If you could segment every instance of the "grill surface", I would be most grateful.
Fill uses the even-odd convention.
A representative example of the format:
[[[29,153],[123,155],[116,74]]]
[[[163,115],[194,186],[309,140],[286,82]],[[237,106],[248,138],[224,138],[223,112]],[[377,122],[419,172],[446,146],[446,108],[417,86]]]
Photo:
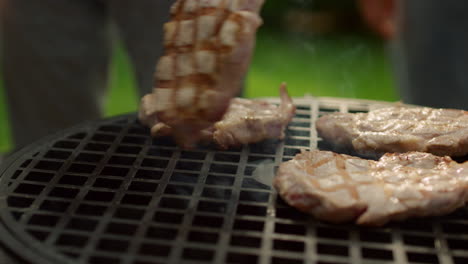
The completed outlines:
[[[275,167],[281,162],[290,159],[301,149],[315,148],[328,149],[327,145],[318,139],[313,124],[317,117],[331,111],[354,112],[365,112],[384,103],[369,101],[326,98],[314,99],[295,99],[298,110],[284,141],[270,141],[243,147],[236,150],[218,151],[209,146],[192,151],[182,151],[169,139],[153,141],[148,135],[149,131],[138,124],[134,115],[124,116],[76,127],[27,148],[7,160],[1,170],[0,195],[1,214],[0,237],[8,247],[31,263],[123,263],[129,264],[170,263],[259,263],[263,264],[298,263],[340,264],[349,263],[438,263],[451,264],[468,263],[468,209],[463,208],[448,216],[393,223],[381,228],[365,228],[352,225],[332,225],[317,221],[289,207],[279,198],[271,187],[271,177]]]

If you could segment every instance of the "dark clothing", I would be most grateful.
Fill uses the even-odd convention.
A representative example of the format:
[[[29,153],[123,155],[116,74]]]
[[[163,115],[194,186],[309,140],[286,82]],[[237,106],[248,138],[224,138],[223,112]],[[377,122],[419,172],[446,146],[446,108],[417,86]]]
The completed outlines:
[[[156,62],[162,51],[162,25],[168,19],[171,0],[12,0],[0,0],[2,10],[3,52],[3,69],[9,114],[14,142],[17,147],[27,144],[36,139],[81,122],[100,118],[108,80],[109,66],[116,33],[120,36],[133,65],[140,95],[148,93],[152,90],[153,73]]]

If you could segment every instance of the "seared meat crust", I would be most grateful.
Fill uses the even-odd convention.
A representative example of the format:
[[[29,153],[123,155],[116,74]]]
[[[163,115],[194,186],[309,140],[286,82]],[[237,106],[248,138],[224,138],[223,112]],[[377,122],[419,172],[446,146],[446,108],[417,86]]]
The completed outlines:
[[[140,110],[140,118],[144,123],[146,119],[157,118],[173,128],[173,133],[176,140],[182,146],[193,146],[202,136],[201,131],[219,121],[226,111],[230,101],[240,90],[246,73],[249,67],[255,43],[255,35],[262,22],[259,12],[265,0],[177,0],[171,8],[171,20],[164,25],[164,54],[157,63],[155,73],[155,81],[153,93],[143,97]],[[150,111],[144,107],[148,104],[154,105]]]
[[[233,98],[226,113],[220,121],[216,122],[213,126],[201,131],[203,142],[213,142],[218,145],[221,149],[226,149],[246,144],[258,142],[267,139],[283,139],[285,135],[284,131],[294,115],[296,109],[292,101],[287,92],[286,84],[280,85],[280,92],[281,102],[279,106],[263,100],[255,100],[239,98]],[[145,124],[151,127],[152,136],[157,137],[173,135],[174,130],[169,125],[159,122],[155,119],[148,119]],[[152,108],[151,104],[147,103],[146,108]]]
[[[445,109],[437,109],[422,107],[415,108],[403,107],[388,107],[364,113],[335,113],[326,115],[319,118],[315,124],[320,137],[338,147],[349,147],[354,149],[357,153],[368,156],[380,155],[387,152],[399,152],[416,151],[427,152],[441,156],[463,156],[468,154],[468,111]]]
[[[454,161],[449,157],[440,157],[427,153],[415,152],[391,154],[386,154],[378,161],[368,160],[332,152],[315,150],[298,154],[292,160],[282,163],[274,180],[274,185],[280,195],[287,203],[301,211],[311,214],[320,219],[337,223],[341,222],[354,221],[358,224],[380,226],[392,220],[401,220],[412,217],[420,217],[447,214],[464,205],[468,198],[468,162],[461,164]]]

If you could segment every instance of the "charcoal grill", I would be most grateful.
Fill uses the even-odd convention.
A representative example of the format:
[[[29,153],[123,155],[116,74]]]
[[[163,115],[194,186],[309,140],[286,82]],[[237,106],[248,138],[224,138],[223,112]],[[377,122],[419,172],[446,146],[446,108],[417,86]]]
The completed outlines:
[[[350,263],[434,263],[455,264],[468,263],[468,209],[463,208],[448,216],[411,220],[378,228],[367,228],[350,225],[333,225],[318,221],[286,205],[271,188],[271,173],[279,163],[290,159],[302,149],[318,148],[327,149],[327,145],[317,137],[313,124],[318,116],[334,111],[349,112],[365,112],[386,104],[382,102],[328,98],[303,98],[295,100],[298,110],[284,141],[268,141],[228,151],[219,151],[209,145],[189,152],[181,150],[169,139],[151,140],[149,131],[138,123],[135,115],[127,115],[78,126],[23,149],[8,159],[1,170],[0,195],[0,237],[3,244],[29,263],[111,263],[134,264],[179,263],[341,264]]]

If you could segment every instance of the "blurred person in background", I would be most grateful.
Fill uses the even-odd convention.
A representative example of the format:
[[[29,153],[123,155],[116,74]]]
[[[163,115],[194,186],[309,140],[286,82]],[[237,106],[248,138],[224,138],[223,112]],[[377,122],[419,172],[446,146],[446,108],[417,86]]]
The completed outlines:
[[[109,66],[116,32],[118,32],[129,55],[135,74],[140,96],[150,92],[152,88],[154,66],[162,51],[162,26],[169,16],[169,8],[174,0],[0,0],[3,46],[2,44],[4,80],[14,145],[18,148],[46,135],[81,122],[98,119],[102,116],[104,98],[108,80]]]
[[[468,1],[454,0],[359,0],[360,8],[367,23],[389,42],[393,63],[394,70],[403,102],[413,104],[435,107],[468,109]]]

